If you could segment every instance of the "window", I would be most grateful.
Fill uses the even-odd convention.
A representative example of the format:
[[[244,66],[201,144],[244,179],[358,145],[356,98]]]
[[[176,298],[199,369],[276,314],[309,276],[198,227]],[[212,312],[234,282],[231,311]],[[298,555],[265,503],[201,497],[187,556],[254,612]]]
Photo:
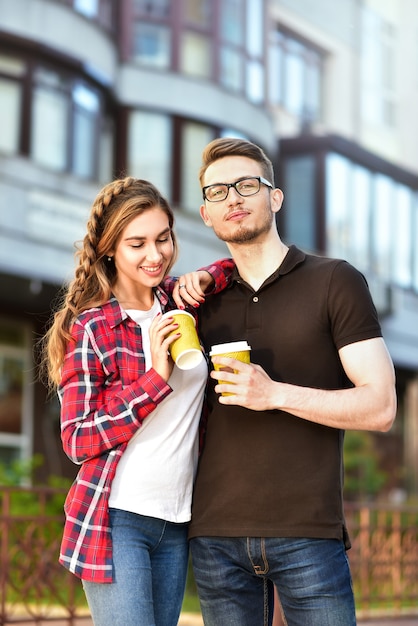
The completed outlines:
[[[416,191],[386,175],[376,173],[354,163],[342,156],[330,152],[326,159],[326,209],[327,253],[331,256],[344,258],[364,272],[376,277],[383,283],[393,283],[404,288],[416,287],[417,278],[414,283],[414,263],[416,272],[418,260],[414,255],[417,225],[414,219],[418,197]]]
[[[138,22],[135,24],[134,39],[134,59],[144,65],[153,67],[164,68],[170,67],[171,43],[170,29],[166,25]]]
[[[350,253],[351,232],[350,225],[350,216],[351,204],[350,193],[351,163],[345,158],[336,154],[329,154],[326,160],[326,230],[327,254],[332,257],[343,258],[349,261]]]
[[[98,150],[102,118],[102,104],[98,92],[82,81],[65,76],[54,70],[38,67],[34,75],[35,84],[33,93],[31,135],[31,157],[39,164],[57,171],[69,171],[82,178],[94,179],[103,168],[98,159],[105,159],[109,155],[100,155]]]
[[[115,4],[118,0],[73,0],[73,6],[75,10],[87,18],[98,22],[108,30],[112,31],[114,28],[114,24]]]
[[[372,237],[373,273],[379,277],[389,282],[391,276],[392,246],[392,233],[393,231],[392,222],[394,202],[395,198],[393,181],[388,177],[381,174],[377,174],[375,180],[375,188],[373,208]]]
[[[189,32],[185,32],[183,36],[181,51],[181,59],[180,64],[182,71],[186,74],[204,78],[210,78],[212,65],[211,64],[211,41],[205,36],[197,33]]]
[[[198,168],[197,164],[200,163],[202,151],[207,144],[214,138],[214,134],[211,128],[204,125],[192,122],[187,122],[183,124],[182,133],[182,186],[181,203],[182,207],[197,214],[202,203],[202,196],[199,184],[198,175]]]
[[[0,134],[0,151],[11,153],[17,153],[19,147],[20,125],[20,114],[22,97],[20,85],[13,81],[6,79],[0,77],[0,118],[2,121],[2,130]]]
[[[77,83],[73,89],[72,97],[74,109],[74,127],[73,172],[81,177],[88,178],[94,178],[97,133],[97,122],[100,109],[100,101],[98,95],[93,91],[81,83]]]
[[[2,122],[2,130],[0,134],[0,151],[12,154],[22,154],[45,168],[58,172],[70,172],[81,178],[107,180],[111,177],[113,169],[113,124],[106,110],[106,93],[92,85],[87,78],[65,71],[60,67],[38,63],[32,58],[30,64],[23,59],[0,55],[0,114]],[[23,107],[24,98],[28,106]]]
[[[315,161],[313,157],[309,156],[302,156],[288,159],[285,164],[285,178],[283,187],[285,191],[283,218],[285,220],[286,240],[293,242],[304,249],[314,251],[316,248],[315,215],[314,203],[315,197]]]
[[[363,271],[368,271],[370,267],[370,249],[371,227],[371,219],[373,184],[372,175],[367,169],[357,165],[353,165],[351,180],[352,201],[350,211],[351,233],[350,242],[349,257],[354,265]]]
[[[261,63],[254,61],[248,61],[247,66],[246,93],[249,100],[255,103],[262,103],[264,100],[264,69]]]
[[[172,35],[170,25],[170,4],[169,0],[134,0],[133,47],[133,59],[144,66],[164,69],[165,68],[170,68],[172,55]]]
[[[215,81],[231,92],[244,95],[251,102],[259,104],[265,101],[265,77],[264,73],[265,39],[265,11],[266,3],[259,0],[184,0],[175,2],[163,1],[133,0],[132,15],[124,41],[124,54],[127,59],[132,58],[138,63],[146,67],[166,69],[207,80]]]
[[[98,14],[99,4],[99,0],[74,0],[74,6],[75,10],[81,13],[90,18],[96,17]]]
[[[362,14],[362,46],[361,55],[362,85],[361,94],[362,112],[365,122],[392,127],[396,125],[396,75],[395,68],[397,41],[395,28],[381,16],[368,7],[364,7]]]
[[[39,69],[35,75],[36,85],[33,92],[31,138],[31,158],[39,164],[58,171],[64,171],[66,167],[70,112],[68,96],[65,92],[65,86],[59,75],[55,72]]]
[[[22,86],[19,80],[20,77],[24,76],[26,70],[23,62],[15,58],[0,55],[0,118],[2,122],[0,137],[0,151],[12,154],[16,154],[19,150],[22,98]]]
[[[392,275],[394,283],[406,288],[410,287],[412,283],[412,240],[411,236],[412,230],[412,214],[414,197],[412,191],[406,187],[398,184],[394,191],[395,197],[392,209],[396,206],[396,218],[393,225],[392,244],[394,251],[393,260]]]
[[[222,40],[231,44],[235,44],[237,46],[243,46],[244,42],[244,17],[245,13],[243,0],[225,0],[220,3],[221,19],[221,30],[220,32]]]
[[[220,82],[226,87],[233,91],[241,92],[244,84],[243,77],[243,59],[239,51],[223,47],[220,52],[220,63],[221,67],[220,76]]]
[[[184,9],[186,22],[197,25],[203,28],[208,28],[211,24],[213,3],[209,0],[184,0]]]
[[[164,17],[168,16],[170,12],[170,0],[132,0],[136,11],[140,13],[146,14],[151,16]]]
[[[269,99],[272,104],[282,106],[285,110],[301,119],[302,122],[308,123],[319,120],[321,115],[322,74],[323,54],[316,48],[277,29],[272,35],[269,53]]]
[[[171,201],[171,165],[172,139],[171,120],[167,115],[142,111],[132,111],[129,118],[128,137],[128,175],[152,181],[167,198]]]
[[[413,207],[414,211],[413,216],[413,223],[411,231],[412,233],[412,241],[416,243],[412,247],[413,255],[413,286],[414,290],[418,292],[418,247],[416,244],[418,240],[418,193],[414,193]]]
[[[29,408],[33,405],[30,396],[32,388],[30,374],[31,370],[30,363],[30,351],[28,343],[29,332],[25,327],[16,325],[0,319],[0,463],[7,464],[17,459],[29,458],[32,445],[32,414]]]

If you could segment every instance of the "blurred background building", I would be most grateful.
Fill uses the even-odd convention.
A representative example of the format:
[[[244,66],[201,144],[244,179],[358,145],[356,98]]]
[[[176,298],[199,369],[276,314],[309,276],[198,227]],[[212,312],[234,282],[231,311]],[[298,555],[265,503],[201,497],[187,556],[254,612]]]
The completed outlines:
[[[260,144],[274,161],[277,185],[285,191],[285,202],[278,219],[282,238],[309,251],[348,259],[366,275],[380,315],[386,341],[396,366],[399,406],[397,422],[390,433],[374,435],[381,461],[390,475],[388,490],[418,496],[418,113],[418,7],[415,0],[13,0],[0,0],[0,462],[43,454],[45,474],[74,474],[74,469],[60,452],[58,406],[36,377],[34,347],[42,334],[61,285],[73,274],[75,241],[81,239],[92,201],[103,183],[127,174],[151,180],[165,193],[175,210],[181,254],[177,272],[193,269],[227,253],[225,248],[199,218],[201,196],[197,176],[202,148],[213,138],[227,135],[242,136]]]

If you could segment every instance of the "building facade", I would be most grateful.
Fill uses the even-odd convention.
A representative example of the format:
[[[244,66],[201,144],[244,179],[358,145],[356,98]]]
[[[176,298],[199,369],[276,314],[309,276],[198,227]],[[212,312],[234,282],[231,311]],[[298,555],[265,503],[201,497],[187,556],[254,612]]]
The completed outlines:
[[[0,462],[43,454],[45,474],[65,474],[73,471],[61,453],[57,404],[36,377],[36,343],[42,335],[61,287],[74,272],[74,242],[81,239],[91,203],[101,186],[113,178],[131,175],[152,180],[168,198],[175,210],[181,257],[175,268],[180,274],[226,254],[226,249],[203,224],[199,216],[201,197],[197,175],[202,148],[214,137],[231,135],[245,137],[261,145],[275,164],[276,184],[284,189],[285,199],[278,226],[284,239],[312,252],[346,258],[366,274],[378,308],[387,344],[394,360],[398,379],[399,415],[392,432],[376,439],[390,467],[405,468],[393,478],[393,487],[418,494],[418,146],[417,137],[418,65],[415,40],[418,28],[418,7],[410,0],[69,0],[0,0]]]

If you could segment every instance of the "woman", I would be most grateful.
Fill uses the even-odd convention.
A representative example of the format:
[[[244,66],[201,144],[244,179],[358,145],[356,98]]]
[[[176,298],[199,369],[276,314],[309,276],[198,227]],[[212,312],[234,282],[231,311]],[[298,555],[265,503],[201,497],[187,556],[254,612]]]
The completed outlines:
[[[188,563],[187,526],[190,518],[191,494],[197,458],[197,431],[207,373],[205,360],[193,370],[183,371],[174,366],[167,349],[178,334],[167,336],[176,326],[171,318],[162,322],[160,314],[174,307],[170,297],[176,280],[165,278],[176,259],[177,246],[173,228],[173,214],[167,202],[150,182],[127,177],[104,187],[93,204],[73,281],[69,285],[62,308],[57,312],[46,338],[49,378],[58,391],[61,404],[61,431],[64,450],[74,463],[81,465],[77,478],[70,490],[65,503],[66,520],[59,562],[81,578],[95,626],[176,626],[181,608]],[[187,275],[187,289],[182,289],[182,298],[196,307],[203,298],[203,289],[212,282],[211,272],[218,286],[223,284],[222,263],[203,271]]]

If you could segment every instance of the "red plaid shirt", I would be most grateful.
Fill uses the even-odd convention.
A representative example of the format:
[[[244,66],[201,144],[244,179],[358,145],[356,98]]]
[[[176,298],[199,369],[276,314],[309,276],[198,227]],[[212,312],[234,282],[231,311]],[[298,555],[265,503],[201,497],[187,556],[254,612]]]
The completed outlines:
[[[153,368],[146,372],[140,327],[121,308],[116,299],[112,298],[102,306],[85,311],[78,317],[71,330],[72,338],[68,345],[58,392],[61,404],[61,433],[64,451],[74,463],[82,466],[67,496],[64,508],[66,517],[59,562],[80,578],[100,583],[111,583],[113,578],[112,544],[109,524],[108,503],[112,483],[118,462],[128,443],[143,421],[172,390]],[[234,263],[226,259],[206,268],[215,280],[214,292],[226,288]],[[169,310],[175,306],[169,298],[177,279],[167,278],[164,282],[164,290],[158,287],[155,291],[163,310]]]

